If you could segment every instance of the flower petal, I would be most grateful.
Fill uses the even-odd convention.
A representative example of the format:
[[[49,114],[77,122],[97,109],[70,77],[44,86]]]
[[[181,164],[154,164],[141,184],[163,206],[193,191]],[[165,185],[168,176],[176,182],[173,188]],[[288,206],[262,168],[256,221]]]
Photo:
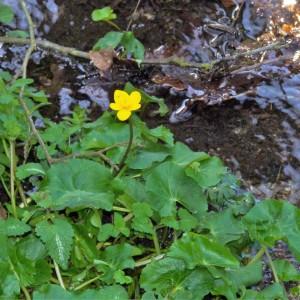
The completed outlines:
[[[141,108],[141,104],[139,103],[131,103],[130,108],[131,111],[133,111],[137,110]]]
[[[132,103],[140,103],[141,99],[141,93],[137,91],[133,91],[130,95],[131,96],[129,96]]]
[[[122,109],[124,108],[117,103],[111,103],[110,106],[111,109],[117,111]]]
[[[122,106],[125,106],[128,101],[129,101],[129,97],[128,93],[124,92],[126,91],[119,90],[115,90],[114,93],[114,99],[115,103],[116,103]]]
[[[126,120],[131,116],[131,112],[128,110],[126,110],[122,109],[124,110],[119,110],[117,114],[117,118],[121,121],[125,121]]]

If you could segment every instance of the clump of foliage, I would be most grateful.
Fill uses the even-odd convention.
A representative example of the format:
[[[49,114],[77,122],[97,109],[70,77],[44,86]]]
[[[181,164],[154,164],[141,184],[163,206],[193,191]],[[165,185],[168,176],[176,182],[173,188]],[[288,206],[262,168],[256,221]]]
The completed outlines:
[[[110,7],[105,7],[101,9],[97,9],[92,12],[92,20],[96,22],[106,22],[118,30],[116,31],[111,31],[105,34],[105,36],[99,39],[94,46],[92,50],[97,50],[111,48],[113,49],[119,47],[123,48],[123,55],[129,56],[133,56],[137,60],[144,60],[144,52],[145,52],[143,44],[136,38],[133,32],[128,30],[124,31],[117,25],[113,22],[117,17],[117,16]]]
[[[135,115],[129,116],[129,122],[116,120],[114,113],[106,112],[94,122],[88,121],[82,111],[74,112],[72,117],[57,123],[44,119],[44,127],[40,132],[53,159],[52,165],[47,164],[42,150],[28,131],[26,121],[19,114],[20,108],[15,102],[16,81],[11,84],[9,74],[1,72],[0,111],[11,109],[9,114],[20,129],[13,136],[8,129],[1,132],[1,181],[6,187],[12,179],[17,192],[15,213],[13,204],[5,203],[9,216],[0,220],[0,237],[1,241],[0,266],[1,271],[0,292],[4,299],[15,299],[23,293],[27,299],[46,299],[201,299],[207,295],[223,296],[229,299],[287,299],[283,283],[289,281],[299,281],[300,275],[288,260],[272,260],[267,249],[280,240],[284,240],[295,257],[299,262],[300,213],[298,208],[284,201],[269,199],[256,203],[253,197],[240,189],[238,182],[217,157],[213,157],[203,152],[194,152],[182,143],[174,141],[172,133],[163,126],[151,129]],[[275,282],[261,291],[253,289],[263,278],[263,257],[273,272]],[[30,140],[30,157],[36,158],[29,162],[23,157],[11,156],[5,145],[13,139],[18,154],[25,148],[24,142]],[[128,96],[134,90],[136,101],[149,101],[150,96],[127,84]],[[26,85],[27,100],[31,101],[37,96],[43,96],[31,88],[29,79],[20,83]],[[130,138],[130,125],[133,129],[131,149],[122,168],[118,170]],[[133,110],[140,105],[135,104],[128,110]],[[112,106],[117,110],[121,110],[123,106]],[[15,174],[10,171],[15,167]],[[120,99],[127,94],[123,92]],[[11,195],[7,186],[7,194]]]

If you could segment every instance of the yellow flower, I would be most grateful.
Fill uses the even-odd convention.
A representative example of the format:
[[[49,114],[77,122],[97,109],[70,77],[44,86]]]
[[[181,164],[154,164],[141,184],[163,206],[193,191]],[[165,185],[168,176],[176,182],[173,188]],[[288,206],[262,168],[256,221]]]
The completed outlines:
[[[118,111],[117,113],[117,117],[120,121],[124,121],[128,119],[131,115],[132,111],[138,110],[141,106],[140,102],[141,100],[141,96],[140,92],[136,91],[131,92],[131,95],[126,92],[121,90],[115,90],[114,95],[114,100],[115,102],[110,104],[110,108],[113,110]]]

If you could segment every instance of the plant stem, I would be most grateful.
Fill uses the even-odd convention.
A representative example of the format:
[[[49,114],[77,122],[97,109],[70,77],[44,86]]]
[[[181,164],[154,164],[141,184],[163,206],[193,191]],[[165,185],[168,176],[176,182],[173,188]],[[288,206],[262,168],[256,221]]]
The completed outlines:
[[[2,176],[0,176],[0,178],[2,185],[10,199],[11,199],[11,195],[9,191],[9,189],[4,180]]]
[[[31,300],[31,297],[27,289],[25,288],[27,287],[22,286],[21,288],[24,294],[26,300]]]
[[[264,255],[266,248],[264,247],[262,247],[256,254],[248,264],[248,265],[252,264],[256,262]]]
[[[17,213],[16,205],[15,190],[15,144],[14,140],[10,140],[10,196],[13,214],[15,218],[18,218]]]
[[[54,266],[58,281],[59,281],[60,285],[63,289],[66,289],[61,275],[59,267],[55,261],[52,262],[54,262]]]
[[[99,279],[99,275],[95,277],[84,282],[78,286],[73,289],[75,291],[77,291],[96,281]]]
[[[133,140],[133,126],[131,118],[129,121],[129,141],[125,152],[123,156],[119,165],[119,169],[116,173],[115,171],[115,178],[119,174],[125,164],[125,162],[131,149],[132,144]]]
[[[274,278],[275,282],[278,283],[280,282],[278,277],[277,272],[271,257],[268,250],[266,249],[265,248],[265,253],[268,259],[270,267],[272,271]]]
[[[116,211],[129,213],[131,211],[127,209],[122,207],[114,206],[113,205],[113,210]]]
[[[29,206],[28,205],[26,197],[22,186],[19,181],[16,181],[17,188],[22,201],[25,207]]]
[[[152,237],[154,243],[155,251],[156,249],[156,254],[159,255],[161,254],[159,243],[155,227],[153,230]]]
[[[160,254],[160,255],[153,257],[152,257],[148,259],[140,260],[135,263],[135,267],[140,267],[148,264],[154,261],[157,261],[162,259],[162,257],[163,259],[165,255],[164,254]]]
[[[122,29],[114,22],[110,20],[108,20],[104,21],[119,31],[122,31]]]
[[[34,26],[30,15],[25,2],[24,0],[19,0],[19,2],[25,14],[28,23],[30,35],[30,45],[25,55],[22,66],[22,77],[24,80],[27,76],[27,68],[30,57],[32,53],[36,46],[36,42],[34,34]],[[50,165],[52,161],[52,160],[51,156],[49,154],[46,146],[38,131],[35,126],[34,122],[32,118],[30,110],[27,105],[24,99],[23,100],[24,88],[26,86],[22,86],[20,90],[19,99],[19,101],[25,113],[25,115],[32,131],[39,143],[45,154],[47,160]]]

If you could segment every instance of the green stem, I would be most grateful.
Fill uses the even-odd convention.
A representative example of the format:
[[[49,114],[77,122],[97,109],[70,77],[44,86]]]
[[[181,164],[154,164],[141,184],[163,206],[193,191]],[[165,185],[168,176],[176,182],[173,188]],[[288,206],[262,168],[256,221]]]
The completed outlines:
[[[125,162],[131,149],[132,144],[133,140],[133,125],[131,119],[129,121],[129,141],[127,147],[127,148],[123,156],[119,165],[119,169],[115,175],[115,177],[119,175],[120,172],[125,164]]]
[[[27,289],[25,288],[27,287],[22,286],[21,288],[24,294],[26,300],[31,300],[31,297]]]
[[[266,248],[264,247],[262,247],[256,254],[248,264],[248,265],[252,264],[256,262],[264,255]]]
[[[267,249],[265,249],[265,253],[268,259],[270,267],[272,271],[274,278],[275,282],[278,283],[280,282],[278,277],[277,272],[271,257]]]
[[[122,207],[117,206],[113,206],[112,209],[115,211],[124,212],[128,213],[131,211],[127,209]]]
[[[161,254],[159,243],[155,227],[153,230],[152,237],[154,243],[155,251],[156,249],[156,254],[159,255]]]
[[[0,176],[0,178],[2,185],[6,192],[9,197],[10,199],[11,197],[8,186],[6,184],[2,176]]]
[[[119,31],[123,31],[122,30],[117,24],[110,20],[106,20],[107,23]]]
[[[162,259],[162,257],[163,259],[165,255],[164,254],[160,254],[160,255],[153,257],[145,259],[140,260],[135,263],[135,267],[140,267],[148,264],[154,261],[157,261]]]
[[[54,266],[58,281],[59,281],[60,285],[63,289],[66,289],[61,275],[59,267],[55,261],[52,262],[54,262]]]
[[[98,280],[99,279],[99,275],[95,277],[84,282],[78,286],[74,288],[74,291],[80,290],[81,289],[94,282]]]
[[[15,190],[15,144],[14,140],[10,140],[10,188],[11,202],[13,214],[15,218],[18,218],[17,213],[16,205]]]

